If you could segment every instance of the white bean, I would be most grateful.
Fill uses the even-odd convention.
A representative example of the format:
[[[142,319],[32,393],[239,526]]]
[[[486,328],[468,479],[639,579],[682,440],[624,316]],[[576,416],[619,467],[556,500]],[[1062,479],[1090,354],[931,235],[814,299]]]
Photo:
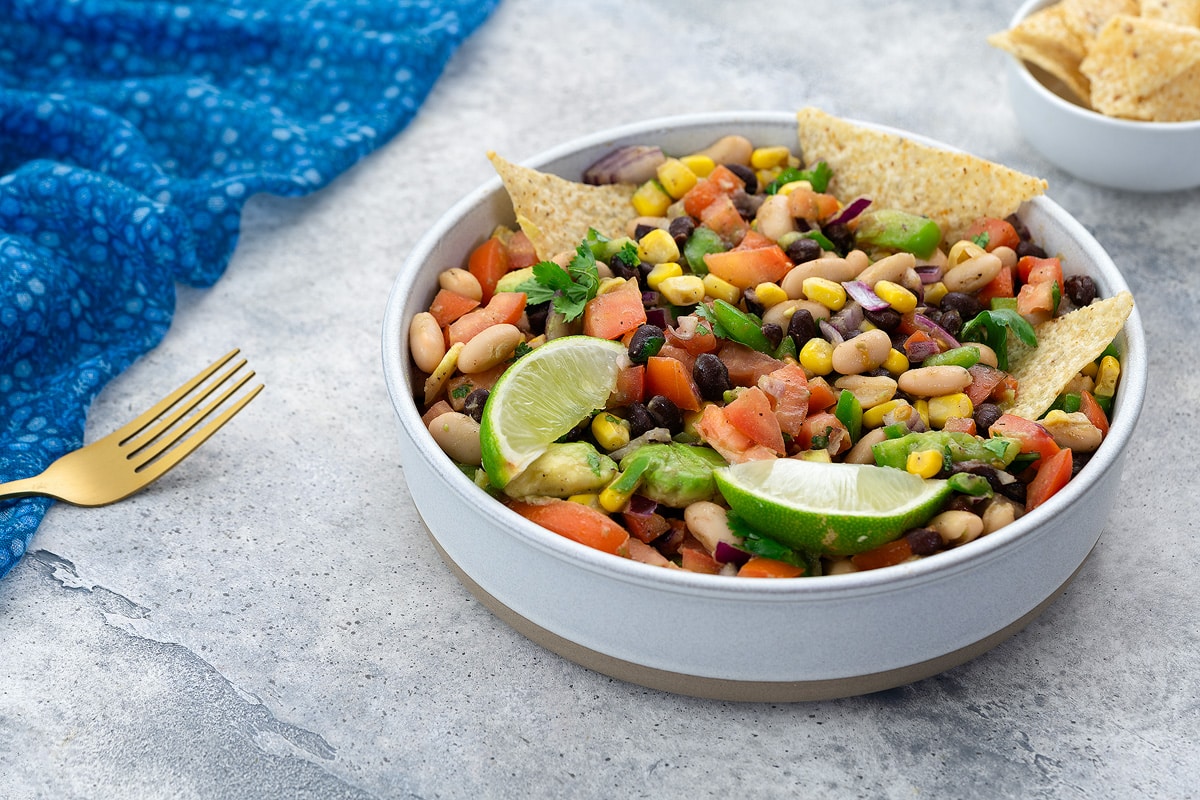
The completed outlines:
[[[807,309],[815,320],[828,319],[831,313],[828,308],[816,302],[805,299],[790,299],[767,308],[763,315],[763,324],[777,324],[786,332],[792,315],[799,309]]]
[[[873,445],[887,438],[883,428],[874,428],[863,434],[859,440],[847,453],[844,459],[846,463],[863,464],[875,464]]]
[[[983,533],[984,527],[983,519],[967,510],[948,510],[940,513],[931,520],[927,526],[938,533],[945,543],[961,544],[974,540]]]
[[[726,510],[718,504],[708,501],[700,501],[689,504],[684,511],[684,520],[689,530],[705,547],[710,553],[714,552],[719,542],[723,541],[731,545],[736,545],[737,538],[730,528]]]
[[[816,259],[796,265],[783,278],[780,285],[789,298],[804,298],[802,283],[810,277],[819,277],[839,283],[854,279],[860,270],[857,265],[843,258],[834,257]]]
[[[771,239],[778,241],[782,236],[795,230],[795,221],[788,208],[788,199],[786,195],[775,194],[769,196],[760,206],[755,218],[758,231]]]
[[[439,273],[439,287],[478,301],[482,299],[482,288],[478,279],[467,270],[460,268],[451,268]]]
[[[943,277],[942,281],[948,291],[969,293],[978,291],[996,278],[1002,268],[1002,263],[999,257],[992,253],[984,253],[967,260],[948,270]]]
[[[885,280],[895,283],[902,283],[904,275],[911,269],[915,267],[916,259],[911,253],[900,252],[882,258],[859,272],[856,278],[872,287],[881,280]]]
[[[894,397],[897,389],[897,383],[895,379],[887,376],[864,375],[858,374],[839,377],[835,382],[835,387],[841,389],[849,391],[855,395],[863,409],[868,409],[889,401]]]
[[[898,383],[901,390],[911,395],[922,397],[937,397],[962,391],[971,383],[972,377],[968,370],[960,366],[952,365],[938,365],[940,366],[920,367],[906,371],[899,376]]]
[[[446,352],[445,339],[435,317],[430,312],[419,312],[414,316],[409,329],[409,349],[415,363],[422,372],[431,373],[435,370]]]
[[[430,434],[445,453],[455,462],[478,467],[481,461],[480,424],[468,415],[460,412],[450,411],[437,416],[428,424]]]
[[[997,495],[992,498],[982,513],[983,533],[991,533],[1011,523],[1020,515],[1015,503],[1007,498]]]
[[[753,149],[753,145],[748,138],[738,135],[728,135],[718,140],[697,154],[709,157],[717,164],[739,164],[748,167]]]
[[[891,340],[888,334],[880,329],[871,329],[839,344],[833,349],[832,364],[834,370],[843,375],[855,375],[875,369],[885,361],[891,349]]]
[[[468,374],[479,372],[495,366],[512,356],[516,348],[524,339],[524,333],[513,324],[501,323],[486,328],[466,342],[458,360],[458,367],[461,372]]]

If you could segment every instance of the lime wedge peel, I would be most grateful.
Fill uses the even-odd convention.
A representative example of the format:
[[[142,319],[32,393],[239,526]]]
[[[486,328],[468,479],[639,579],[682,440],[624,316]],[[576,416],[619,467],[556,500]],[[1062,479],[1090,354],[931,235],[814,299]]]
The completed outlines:
[[[604,407],[616,384],[620,369],[629,363],[626,348],[618,342],[585,336],[568,336],[552,340],[536,348],[509,367],[492,388],[483,412],[480,434],[483,466],[493,486],[503,488],[557,440],[593,411]]]
[[[749,525],[764,535],[801,551],[828,556],[845,556],[870,550],[897,538],[902,532],[925,523],[940,510],[952,487],[944,480],[927,480],[898,469],[865,465],[810,462],[793,459],[770,459],[732,465],[713,472],[719,488],[731,509]]]

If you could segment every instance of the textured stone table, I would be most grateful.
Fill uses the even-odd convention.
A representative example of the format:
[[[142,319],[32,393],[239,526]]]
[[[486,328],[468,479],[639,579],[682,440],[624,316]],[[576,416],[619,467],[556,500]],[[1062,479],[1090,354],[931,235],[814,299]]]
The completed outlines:
[[[0,792],[4,797],[439,798],[516,797],[1194,797],[1200,782],[1200,643],[1196,471],[1200,279],[1195,270],[1200,191],[1152,196],[1098,189],[1058,171],[1026,146],[1006,101],[1002,54],[985,45],[985,35],[1004,27],[1017,2],[774,2],[636,3],[625,0],[508,0],[456,56],[416,121],[393,142],[319,194],[300,201],[258,197],[248,207],[242,241],[227,275],[212,290],[180,290],[177,316],[165,342],[107,388],[92,408],[88,436],[104,434],[222,352],[240,345],[268,386],[258,400],[213,442],[149,490],[110,508],[53,507],[24,561],[0,583]],[[589,672],[522,639],[478,604],[438,559],[407,491],[380,367],[380,320],[393,275],[421,232],[460,195],[491,177],[488,147],[518,160],[596,128],[690,110],[793,109],[806,105],[916,131],[1049,179],[1051,197],[1077,216],[1110,252],[1133,286],[1152,348],[1148,402],[1128,458],[1121,497],[1097,548],[1065,595],[1025,631],[976,661],[911,686],[861,698],[796,705],[738,705],[660,694]]]

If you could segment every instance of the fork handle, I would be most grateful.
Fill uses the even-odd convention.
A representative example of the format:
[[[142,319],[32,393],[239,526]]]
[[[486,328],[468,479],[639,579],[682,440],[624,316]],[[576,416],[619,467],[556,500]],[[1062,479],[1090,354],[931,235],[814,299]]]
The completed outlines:
[[[33,496],[56,497],[42,479],[42,475],[37,475],[0,484],[0,500]]]

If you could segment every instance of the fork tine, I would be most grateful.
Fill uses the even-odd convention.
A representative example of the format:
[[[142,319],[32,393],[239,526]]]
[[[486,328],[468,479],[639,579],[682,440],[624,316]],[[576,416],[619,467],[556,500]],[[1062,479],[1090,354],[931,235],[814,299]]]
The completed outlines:
[[[238,354],[240,349],[236,348],[217,360],[145,412],[107,437],[123,443],[141,431],[157,419]]]
[[[172,441],[178,441],[178,445],[173,449],[163,452],[169,444],[157,449],[160,454],[144,460],[134,468],[138,475],[148,483],[160,477],[190,454],[245,407],[264,387],[260,383],[216,417],[210,420],[188,437],[180,441],[178,436]],[[193,428],[226,400],[245,380],[236,385],[207,406],[202,413],[197,414],[180,436]],[[253,376],[253,372],[245,378]]]
[[[181,441],[225,403],[256,374],[252,371],[246,373],[190,417],[180,422],[182,416],[205,400],[242,366],[237,364],[234,369],[224,374],[187,408],[174,413],[160,424],[155,426],[135,445],[130,445],[125,457],[138,470],[153,461]]]
[[[174,404],[165,408],[166,415],[155,421],[148,422],[140,431],[127,437],[119,442],[118,446],[129,450],[126,457],[130,458],[151,445],[213,394],[219,388],[236,375],[248,362],[243,358],[232,366],[221,375],[206,385],[197,387],[194,380],[189,382],[192,386],[192,393],[175,398]],[[197,424],[215,406],[209,406],[203,414],[197,416],[180,433],[185,433]],[[252,371],[242,377],[234,386],[234,391],[255,374]],[[178,434],[170,440],[178,439]]]

